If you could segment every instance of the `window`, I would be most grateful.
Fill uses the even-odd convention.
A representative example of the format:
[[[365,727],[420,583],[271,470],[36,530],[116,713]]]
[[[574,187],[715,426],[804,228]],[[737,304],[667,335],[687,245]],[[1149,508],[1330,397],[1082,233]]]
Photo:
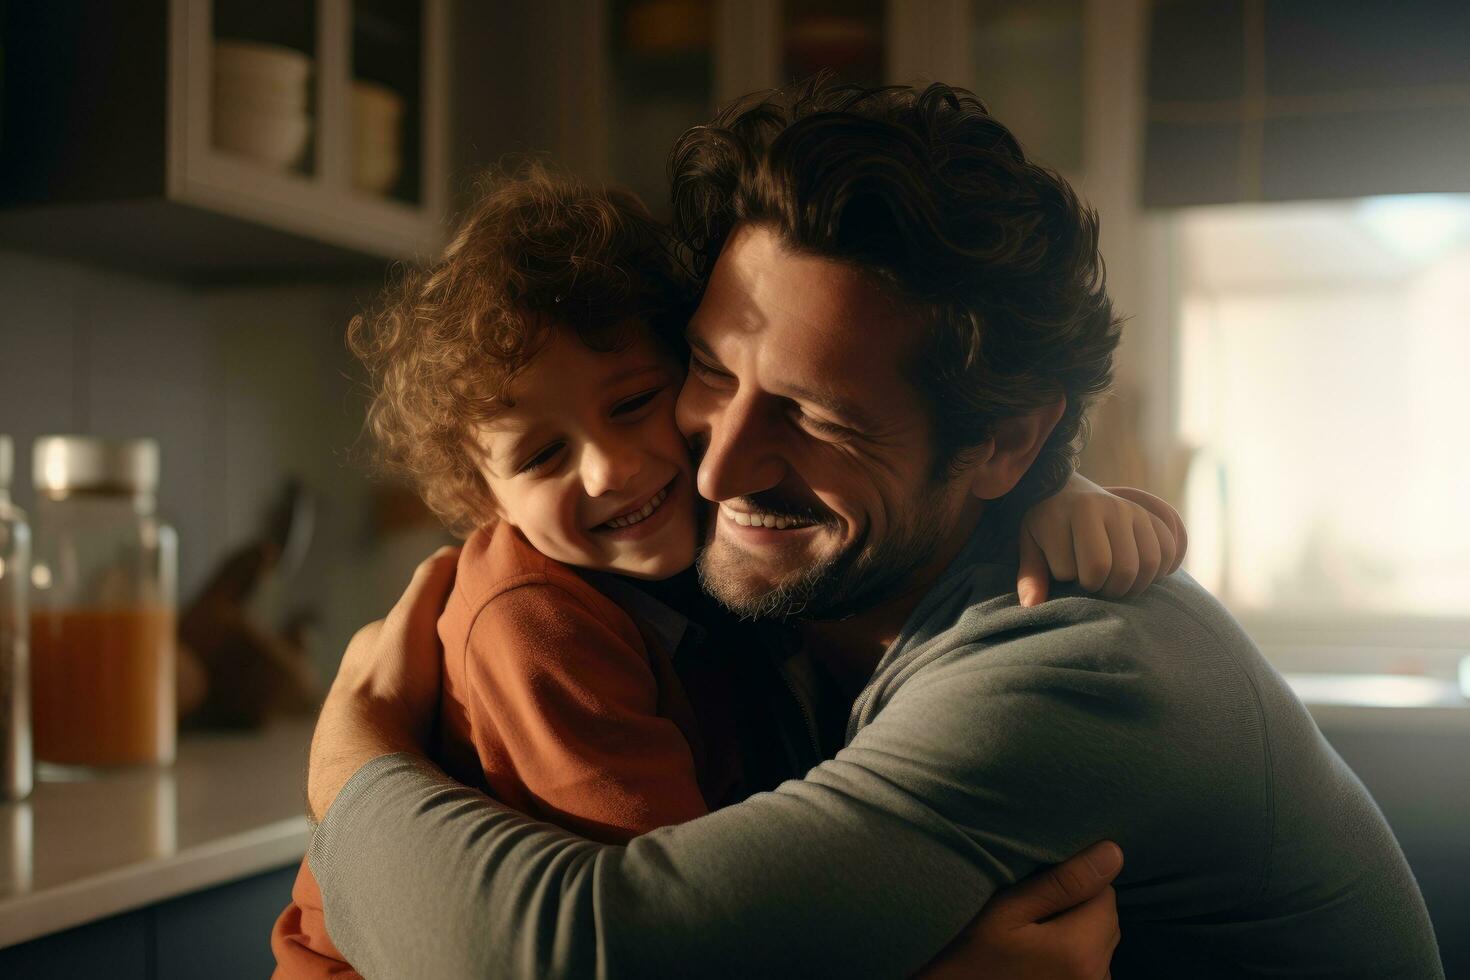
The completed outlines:
[[[1248,625],[1270,655],[1273,643],[1344,651],[1353,646],[1392,650],[1386,669],[1415,672],[1412,649],[1470,653],[1470,196],[1414,195],[1332,202],[1181,209],[1156,220],[1165,229],[1153,272],[1166,280],[1174,359],[1174,440],[1192,454],[1182,502],[1191,533],[1190,571]]]

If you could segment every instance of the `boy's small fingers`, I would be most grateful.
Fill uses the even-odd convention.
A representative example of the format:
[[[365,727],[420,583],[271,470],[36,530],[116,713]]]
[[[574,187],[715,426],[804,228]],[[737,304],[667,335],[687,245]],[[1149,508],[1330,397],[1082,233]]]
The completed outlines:
[[[1022,534],[1030,537],[1043,557],[1051,578],[1056,581],[1071,581],[1076,579],[1076,563],[1073,549],[1072,528],[1069,522],[1060,526],[1042,521],[1027,521],[1022,527]]]
[[[1020,558],[1018,580],[1018,595],[1021,607],[1037,606],[1048,598],[1051,573],[1046,556],[1039,545],[1028,530],[1023,529],[1020,536]]]
[[[1090,592],[1096,592],[1104,586],[1112,569],[1114,557],[1107,528],[1096,521],[1073,522],[1073,550],[1075,558],[1076,578],[1080,586]]]
[[[1162,577],[1170,574],[1177,569],[1178,550],[1175,536],[1169,523],[1154,515],[1149,515],[1149,520],[1152,526],[1160,551],[1159,567],[1156,577]]]
[[[1188,530],[1181,518],[1171,523],[1174,534],[1174,560],[1168,567],[1170,574],[1178,570],[1184,560],[1188,546]]]
[[[1128,594],[1139,577],[1140,563],[1139,550],[1131,521],[1127,522],[1112,521],[1107,524],[1112,558],[1111,568],[1102,587],[1102,594],[1109,598],[1120,598]]]
[[[1156,580],[1162,567],[1162,551],[1157,529],[1153,524],[1149,515],[1139,515],[1134,521],[1134,535],[1139,561],[1137,578],[1126,594],[1131,597],[1139,595]]]

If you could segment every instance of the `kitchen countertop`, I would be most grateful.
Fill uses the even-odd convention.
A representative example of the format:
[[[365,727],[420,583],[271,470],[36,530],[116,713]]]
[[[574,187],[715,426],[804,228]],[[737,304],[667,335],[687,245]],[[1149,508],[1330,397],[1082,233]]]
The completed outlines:
[[[5,947],[188,893],[296,863],[306,851],[309,829],[305,814],[304,775],[312,724],[308,719],[281,723],[256,733],[188,733],[180,737],[177,762],[167,769],[131,769],[73,782],[39,781],[29,800],[0,806],[0,947]]]
[[[180,738],[178,759],[172,768],[123,770],[76,782],[41,781],[26,802],[0,805],[0,947],[9,946],[192,892],[296,863],[304,854],[309,836],[304,797],[304,778],[312,721],[281,722],[259,733],[189,733]],[[1470,711],[1463,707],[1400,707],[1323,703],[1316,689],[1299,691],[1323,727],[1420,727],[1470,730]]]

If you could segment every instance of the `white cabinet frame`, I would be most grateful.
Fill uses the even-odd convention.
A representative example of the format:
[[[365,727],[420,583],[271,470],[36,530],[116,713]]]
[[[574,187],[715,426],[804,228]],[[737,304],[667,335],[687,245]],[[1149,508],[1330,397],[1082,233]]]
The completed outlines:
[[[166,195],[169,199],[343,247],[395,259],[425,259],[437,251],[442,241],[447,188],[447,0],[425,0],[420,109],[421,202],[415,205],[359,191],[352,186],[349,142],[351,130],[351,0],[317,0],[315,169],[311,174],[274,171],[214,148],[211,137],[213,32],[211,0],[170,0],[169,15]]]

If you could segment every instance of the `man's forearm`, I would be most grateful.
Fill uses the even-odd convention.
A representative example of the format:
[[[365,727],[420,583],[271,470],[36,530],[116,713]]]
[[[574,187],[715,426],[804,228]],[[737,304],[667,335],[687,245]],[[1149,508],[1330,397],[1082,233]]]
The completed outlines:
[[[373,760],[351,780],[313,840],[312,864],[326,892],[328,929],[346,956],[367,975],[588,977],[592,976],[907,975],[928,961],[965,925],[998,884],[984,869],[997,867],[953,829],[898,792],[889,792],[856,767],[828,762],[827,771],[730,809],[638,838],[626,848],[597,844],[501,807],[480,794],[450,781],[420,759],[404,754]],[[859,785],[878,806],[858,801]]]
[[[324,705],[314,733],[309,762],[307,794],[311,820],[319,824],[345,784],[367,763],[376,758],[401,752],[420,752],[409,734],[373,720],[371,704],[334,689]]]

